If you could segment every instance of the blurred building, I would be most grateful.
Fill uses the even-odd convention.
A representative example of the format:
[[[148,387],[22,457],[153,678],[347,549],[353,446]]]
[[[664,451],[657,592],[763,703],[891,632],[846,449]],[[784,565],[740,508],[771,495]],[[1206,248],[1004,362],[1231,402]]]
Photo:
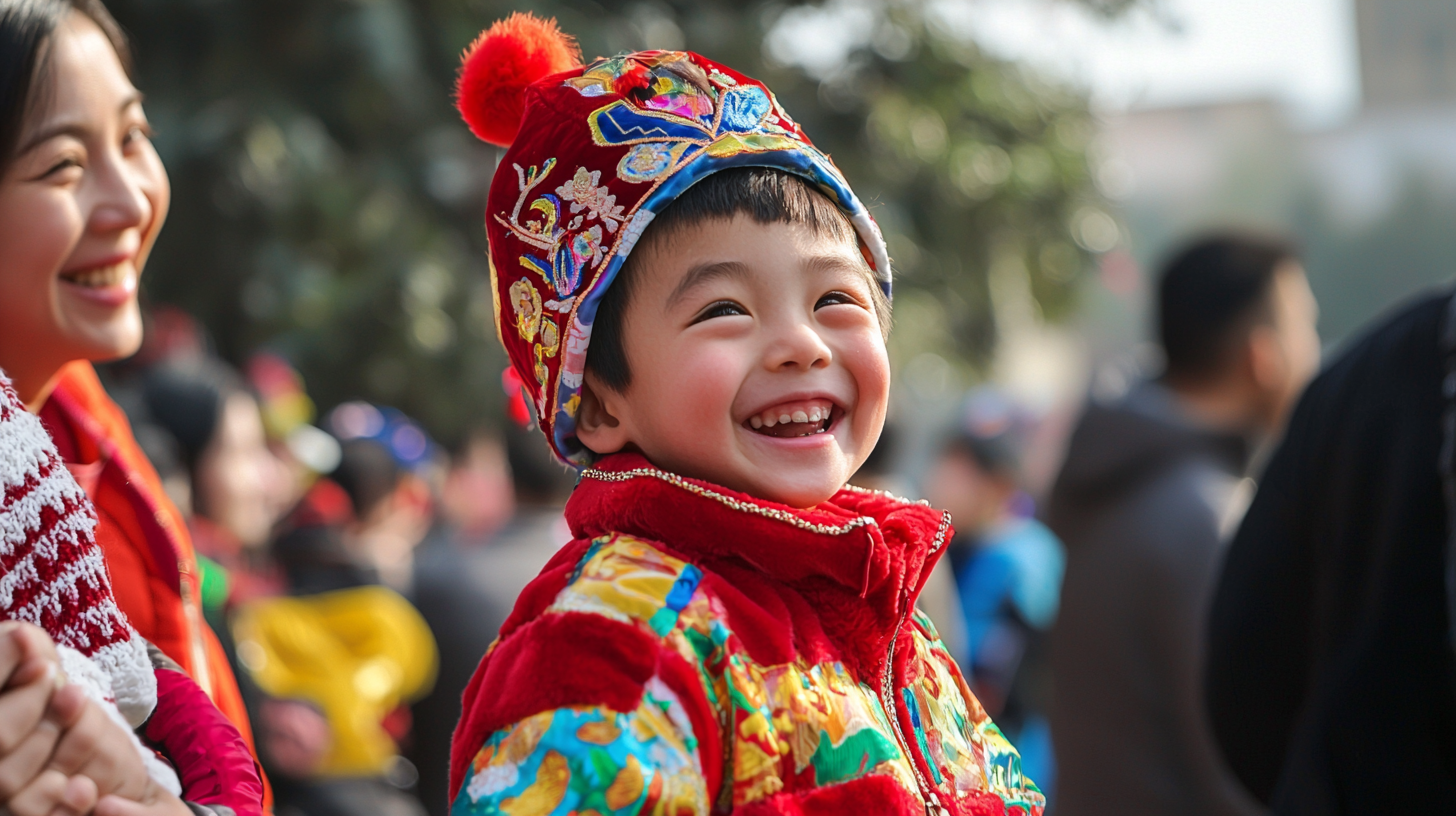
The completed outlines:
[[[1366,108],[1409,107],[1456,101],[1456,5],[1438,0],[1355,0],[1357,19],[1363,101]]]
[[[1321,334],[1327,342],[1337,341],[1393,303],[1422,288],[1448,280],[1456,270],[1449,261],[1456,249],[1456,117],[1456,3],[1427,0],[1355,0],[1362,91],[1362,104],[1344,122],[1314,130],[1297,127],[1274,98],[1253,98],[1208,105],[1134,111],[1105,118],[1101,132],[1103,162],[1097,178],[1104,193],[1119,203],[1129,249],[1141,276],[1190,233],[1215,226],[1250,226],[1289,232],[1304,245],[1311,281],[1322,306]],[[1146,280],[1123,295],[1120,307],[1092,317],[1091,334],[1127,338],[1127,324],[1144,325]]]

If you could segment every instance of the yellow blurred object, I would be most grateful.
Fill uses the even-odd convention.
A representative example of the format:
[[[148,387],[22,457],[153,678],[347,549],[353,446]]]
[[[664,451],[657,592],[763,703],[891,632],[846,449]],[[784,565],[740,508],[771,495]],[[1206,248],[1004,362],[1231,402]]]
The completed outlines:
[[[427,694],[434,682],[438,659],[436,644],[426,622],[408,601],[388,588],[371,586],[296,598],[269,598],[251,602],[239,608],[232,626],[240,661],[263,692],[281,699],[303,700],[318,706],[329,721],[334,741],[319,773],[328,777],[383,774],[398,748],[382,726],[383,718],[398,706]]]
[[[299,426],[311,422],[316,414],[315,404],[305,392],[299,391],[278,395],[263,401],[262,412],[266,431],[272,439],[284,439]]]

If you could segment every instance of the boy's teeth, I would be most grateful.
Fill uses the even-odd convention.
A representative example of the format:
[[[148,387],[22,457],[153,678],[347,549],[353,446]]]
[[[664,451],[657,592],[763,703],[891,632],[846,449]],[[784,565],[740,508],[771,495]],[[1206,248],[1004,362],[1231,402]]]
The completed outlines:
[[[791,402],[773,407],[749,418],[746,424],[752,429],[774,436],[789,436],[810,435],[823,432],[824,427],[796,428],[791,429],[780,426],[818,424],[831,419],[832,405],[828,400],[816,399]],[[771,434],[767,429],[779,428]]]

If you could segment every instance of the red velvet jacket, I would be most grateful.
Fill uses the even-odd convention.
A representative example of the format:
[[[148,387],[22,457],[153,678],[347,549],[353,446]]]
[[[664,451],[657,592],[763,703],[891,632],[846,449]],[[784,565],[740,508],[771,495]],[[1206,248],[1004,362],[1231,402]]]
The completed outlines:
[[[705,814],[711,811],[747,814],[1040,814],[1045,798],[1020,772],[1019,757],[981,708],[915,600],[951,533],[948,515],[886,495],[848,488],[812,510],[796,510],[656,469],[638,455],[617,455],[586,471],[566,510],[575,537],[525,590],[466,691],[452,756],[453,816],[500,813]]]

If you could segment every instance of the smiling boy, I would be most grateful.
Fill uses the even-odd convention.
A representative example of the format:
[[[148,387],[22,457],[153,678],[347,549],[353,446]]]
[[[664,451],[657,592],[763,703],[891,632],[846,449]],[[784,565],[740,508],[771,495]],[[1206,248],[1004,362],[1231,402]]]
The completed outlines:
[[[879,439],[888,397],[889,262],[879,231],[841,177],[761,84],[692,53],[646,51],[581,66],[553,24],[518,15],[496,25],[473,46],[462,72],[459,104],[476,134],[508,148],[491,187],[487,217],[500,337],[524,381],[553,452],[584,471],[566,512],[574,538],[524,592],[467,690],[451,762],[454,814],[1038,814],[1045,798],[1020,772],[1019,758],[976,701],[915,600],[951,533],[948,516],[920,504],[845,486]]]

